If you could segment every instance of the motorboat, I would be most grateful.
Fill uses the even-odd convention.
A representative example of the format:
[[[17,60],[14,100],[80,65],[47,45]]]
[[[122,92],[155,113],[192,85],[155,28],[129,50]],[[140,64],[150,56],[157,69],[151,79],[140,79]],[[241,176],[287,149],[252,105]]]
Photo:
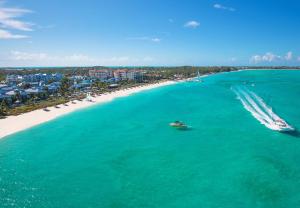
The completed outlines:
[[[278,119],[274,121],[274,124],[278,127],[278,131],[285,132],[290,131],[294,131],[294,128],[287,124],[284,120],[280,119]]]
[[[184,123],[180,121],[175,121],[169,124],[171,127],[172,127],[183,130],[188,128],[188,126]]]

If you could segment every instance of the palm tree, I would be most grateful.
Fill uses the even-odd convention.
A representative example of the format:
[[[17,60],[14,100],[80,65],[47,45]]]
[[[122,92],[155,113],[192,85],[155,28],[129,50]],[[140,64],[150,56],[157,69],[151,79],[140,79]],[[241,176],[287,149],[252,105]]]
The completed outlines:
[[[63,96],[64,95],[67,93],[70,86],[70,83],[68,78],[64,77],[61,81],[60,92]]]
[[[20,91],[16,91],[16,95],[15,93],[16,100],[19,100],[21,103],[23,101]]]
[[[7,114],[8,105],[7,104],[5,100],[6,99],[3,99],[0,105],[0,117],[6,116]]]

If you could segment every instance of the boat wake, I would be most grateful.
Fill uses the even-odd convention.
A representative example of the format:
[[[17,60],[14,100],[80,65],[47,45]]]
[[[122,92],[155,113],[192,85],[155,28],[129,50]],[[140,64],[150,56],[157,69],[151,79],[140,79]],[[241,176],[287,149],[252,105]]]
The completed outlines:
[[[264,102],[262,98],[261,98],[253,92],[249,90],[245,87],[237,86],[239,87],[232,87],[233,93],[234,91],[237,96],[237,97],[241,102],[246,110],[250,112],[254,118],[256,118],[259,122],[267,127],[267,128],[278,131],[292,131],[295,129],[292,127],[285,121],[273,112],[271,108]]]

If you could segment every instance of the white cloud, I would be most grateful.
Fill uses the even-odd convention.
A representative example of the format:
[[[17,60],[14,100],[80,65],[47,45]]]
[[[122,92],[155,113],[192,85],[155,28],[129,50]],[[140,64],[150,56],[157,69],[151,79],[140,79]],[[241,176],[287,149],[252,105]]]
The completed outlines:
[[[292,61],[293,59],[293,55],[291,51],[290,51],[284,56],[277,55],[270,52],[267,53],[263,55],[255,55],[250,58],[250,62],[253,63],[258,64],[256,63],[267,62],[284,61]]]
[[[262,56],[262,60],[265,61],[272,62],[280,59],[281,57],[272,53],[268,52],[270,53],[266,53],[266,54]]]
[[[159,38],[152,38],[151,41],[156,42],[160,42],[162,40]]]
[[[194,20],[192,20],[187,22],[186,22],[184,26],[185,27],[190,28],[194,28],[192,29],[199,27],[200,25],[200,23]]]
[[[96,60],[84,54],[75,54],[64,56],[52,56],[46,53],[32,53],[17,51],[11,51],[10,55],[10,59],[12,60],[19,61],[38,61],[36,62],[43,61],[47,61],[68,62],[91,62]]]
[[[152,57],[148,56],[144,57],[141,59],[145,62],[152,62],[154,59]]]
[[[70,61],[92,61],[90,62],[94,61],[94,59],[86,55],[80,54],[72,54],[74,55],[66,56],[63,58]]]
[[[33,23],[23,21],[18,18],[22,18],[25,14],[32,13],[32,11],[30,10],[19,8],[11,8],[5,7],[3,6],[4,2],[0,3],[0,28],[5,28],[6,33],[7,33],[11,34],[12,33],[6,29],[11,29],[23,31],[33,31]],[[26,37],[22,35],[5,35],[6,39],[13,39]],[[2,34],[3,32],[5,30],[2,30]],[[4,36],[3,33],[2,36]]]
[[[20,30],[25,31],[33,31],[32,27],[33,25],[32,23],[28,23],[16,20],[12,20],[8,19],[9,20],[0,20],[1,23],[3,28],[7,28]]]
[[[233,57],[231,58],[230,59],[231,62],[236,62],[237,60],[237,58],[235,57]]]
[[[148,41],[155,42],[156,43],[161,42],[161,38],[155,37],[151,37],[144,36],[140,37],[131,37],[126,39],[131,40],[135,40]]]
[[[50,57],[48,54],[44,53],[31,53],[16,51],[11,51],[10,58],[11,60],[20,61],[40,61],[51,60],[55,60],[55,58],[54,57]]]
[[[6,30],[0,29],[0,39],[23,39],[28,37],[24,35],[13,34],[10,32]]]
[[[216,9],[218,9],[227,10],[232,12],[236,11],[236,9],[231,7],[224,6],[220,4],[215,4],[212,6]]]
[[[134,57],[126,56],[117,56],[113,57],[102,57],[97,59],[97,65],[116,66],[122,66],[120,65],[127,66],[131,65],[133,66],[150,65],[148,64],[154,63],[155,59],[153,57],[147,56]]]
[[[148,56],[133,57],[125,56],[99,57],[93,57],[83,54],[74,54],[70,55],[58,56],[51,55],[47,53],[37,53],[18,51],[11,51],[10,53],[4,56],[0,57],[2,66],[5,67],[12,66],[10,67],[23,66],[85,66],[104,65],[108,66],[131,65],[147,65],[151,64],[156,60],[152,57]]]
[[[256,63],[254,64],[261,62],[262,60],[261,56],[259,55],[254,55],[250,58],[250,62],[252,63]]]
[[[21,17],[28,13],[32,13],[32,11],[27,9],[15,8],[10,8],[4,7],[0,4],[1,8],[0,6],[0,19],[11,19]]]
[[[105,62],[110,61],[116,63],[128,63],[126,62],[130,60],[131,59],[127,56],[123,56],[119,57],[105,58],[103,59],[102,57],[101,62]]]
[[[289,61],[293,59],[293,55],[291,51],[289,51],[284,58],[285,58],[285,60]]]
[[[297,61],[300,61],[300,55],[297,59]]]
[[[255,55],[250,58],[250,62],[253,63],[258,64],[256,63],[265,62],[272,62],[278,60],[282,59],[281,58],[281,57],[270,52],[267,53],[263,55]]]

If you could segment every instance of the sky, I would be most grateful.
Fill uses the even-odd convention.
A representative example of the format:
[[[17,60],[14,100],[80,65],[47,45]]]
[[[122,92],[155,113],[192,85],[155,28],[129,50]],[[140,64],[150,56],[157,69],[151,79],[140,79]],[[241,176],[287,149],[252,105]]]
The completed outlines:
[[[188,65],[198,66],[237,65],[286,65],[291,66],[300,65],[300,1],[296,0],[187,0],[53,0],[49,1],[27,0],[0,0],[0,67],[43,66],[93,66],[97,65],[106,66],[165,66]]]

